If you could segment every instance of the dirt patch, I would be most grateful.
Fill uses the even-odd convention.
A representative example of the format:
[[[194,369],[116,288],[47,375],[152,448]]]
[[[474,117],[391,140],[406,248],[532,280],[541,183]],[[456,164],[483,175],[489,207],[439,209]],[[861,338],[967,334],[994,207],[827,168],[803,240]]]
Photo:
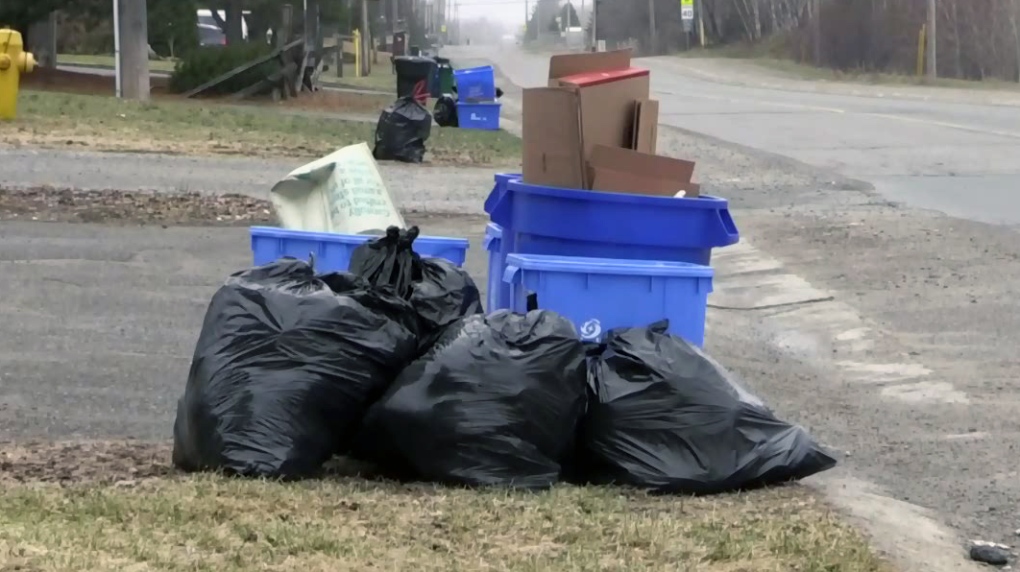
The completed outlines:
[[[90,95],[116,95],[116,78],[112,75],[106,76],[102,75],[44,68],[37,68],[33,73],[21,75],[21,84],[22,88],[46,91],[54,91]],[[151,95],[158,97],[173,97],[167,90],[168,79],[161,76],[150,76]]]
[[[286,100],[277,104],[267,100],[257,102],[263,105],[272,104],[287,108],[327,112],[340,114],[349,113],[356,113],[370,115],[377,115],[395,100],[395,96],[365,94],[328,90],[322,90],[312,93],[304,93],[299,97]]]
[[[109,484],[119,483],[123,485],[142,479],[168,476],[174,472],[170,465],[171,444],[165,443],[125,442],[98,442],[64,443],[35,442],[22,444],[10,443],[0,443],[0,486],[4,483],[43,483],[76,484],[86,483]]]
[[[108,190],[85,191],[43,187],[24,189],[0,189],[0,220],[10,220],[52,222],[75,222],[117,224],[160,224],[166,226],[201,226],[205,225],[244,226],[255,224],[275,224],[276,220],[270,201],[237,194],[220,195],[192,193],[140,192]]]

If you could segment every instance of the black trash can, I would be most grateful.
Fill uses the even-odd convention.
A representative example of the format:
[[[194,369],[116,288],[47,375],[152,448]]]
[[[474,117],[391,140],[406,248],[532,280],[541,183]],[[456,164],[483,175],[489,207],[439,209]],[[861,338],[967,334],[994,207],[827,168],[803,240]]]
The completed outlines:
[[[435,79],[437,65],[435,59],[424,57],[403,56],[395,58],[394,63],[397,76],[397,97],[413,97],[423,104],[432,93],[432,85]]]

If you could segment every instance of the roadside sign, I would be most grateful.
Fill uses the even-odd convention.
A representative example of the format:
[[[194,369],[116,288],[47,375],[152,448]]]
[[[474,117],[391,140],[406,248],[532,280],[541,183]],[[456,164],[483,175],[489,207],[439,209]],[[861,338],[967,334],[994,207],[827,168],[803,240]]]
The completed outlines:
[[[441,33],[446,33],[447,31],[447,27],[444,23],[442,26],[441,24]]]
[[[680,0],[681,6],[681,15],[683,21],[690,21],[694,20],[694,0]]]

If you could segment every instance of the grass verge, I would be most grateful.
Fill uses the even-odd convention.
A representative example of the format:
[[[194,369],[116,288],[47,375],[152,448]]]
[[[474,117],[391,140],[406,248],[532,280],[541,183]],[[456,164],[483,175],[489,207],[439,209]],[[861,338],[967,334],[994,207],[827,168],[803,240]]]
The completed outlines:
[[[777,48],[772,44],[759,45],[737,44],[728,46],[691,50],[678,55],[688,58],[721,58],[741,60],[777,74],[788,79],[824,81],[877,85],[925,86],[960,89],[977,89],[1020,92],[1020,84],[996,79],[988,79],[980,81],[946,78],[929,79],[924,75],[878,72],[861,69],[840,70],[797,62],[777,55]]]
[[[890,569],[871,552],[865,540],[805,487],[791,486],[745,494],[700,498],[656,497],[617,488],[560,486],[544,493],[454,489],[421,484],[399,484],[336,474],[322,480],[290,484],[222,478],[214,475],[181,476],[164,469],[168,446],[109,444],[101,447],[49,446],[30,451],[8,446],[0,460],[0,555],[8,570],[113,572],[126,570],[203,571],[229,572],[247,570],[389,570],[622,571],[683,570],[726,571],[876,572]],[[76,465],[60,484],[37,480],[59,465]],[[99,472],[81,468],[88,465],[105,464]],[[38,468],[36,476],[19,468]],[[127,454],[117,454],[125,445],[132,448]]]
[[[373,64],[371,72],[368,76],[360,77],[355,77],[355,66],[351,64],[343,64],[343,77],[337,77],[335,70],[331,69],[322,73],[319,80],[326,85],[376,91],[389,94],[396,94],[396,76],[392,71],[391,65],[387,61]]]
[[[113,55],[94,55],[72,54],[58,54],[57,60],[60,65],[71,65],[90,66],[109,68],[114,68],[116,64],[115,59]],[[173,72],[175,63],[173,60],[149,60],[149,67],[150,71]]]
[[[374,141],[374,121],[352,121],[313,111],[260,106],[231,106],[211,103],[164,100],[146,103],[126,102],[109,97],[25,90],[19,100],[19,119],[0,124],[0,136],[5,144],[51,148],[178,153],[196,155],[223,154],[269,157],[317,158],[349,144]],[[516,166],[520,162],[521,142],[508,132],[434,128],[426,145],[429,152],[426,159],[436,163],[469,165]],[[373,103],[374,115],[389,98]]]

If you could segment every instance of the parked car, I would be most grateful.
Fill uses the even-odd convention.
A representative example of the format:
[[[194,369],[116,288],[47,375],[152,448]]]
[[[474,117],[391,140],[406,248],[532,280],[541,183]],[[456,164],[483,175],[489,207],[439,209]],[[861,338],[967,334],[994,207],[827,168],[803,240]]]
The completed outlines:
[[[227,45],[227,39],[225,34],[217,25],[201,24],[197,24],[199,36],[199,45],[202,47],[210,47],[223,46]]]
[[[199,25],[209,25],[218,27],[216,21],[210,9],[199,9],[197,12],[198,21]],[[242,11],[241,24],[242,37],[246,42],[248,39],[248,29],[247,18],[252,13],[248,10]],[[226,19],[226,14],[225,10],[218,10],[217,12],[221,19]]]

